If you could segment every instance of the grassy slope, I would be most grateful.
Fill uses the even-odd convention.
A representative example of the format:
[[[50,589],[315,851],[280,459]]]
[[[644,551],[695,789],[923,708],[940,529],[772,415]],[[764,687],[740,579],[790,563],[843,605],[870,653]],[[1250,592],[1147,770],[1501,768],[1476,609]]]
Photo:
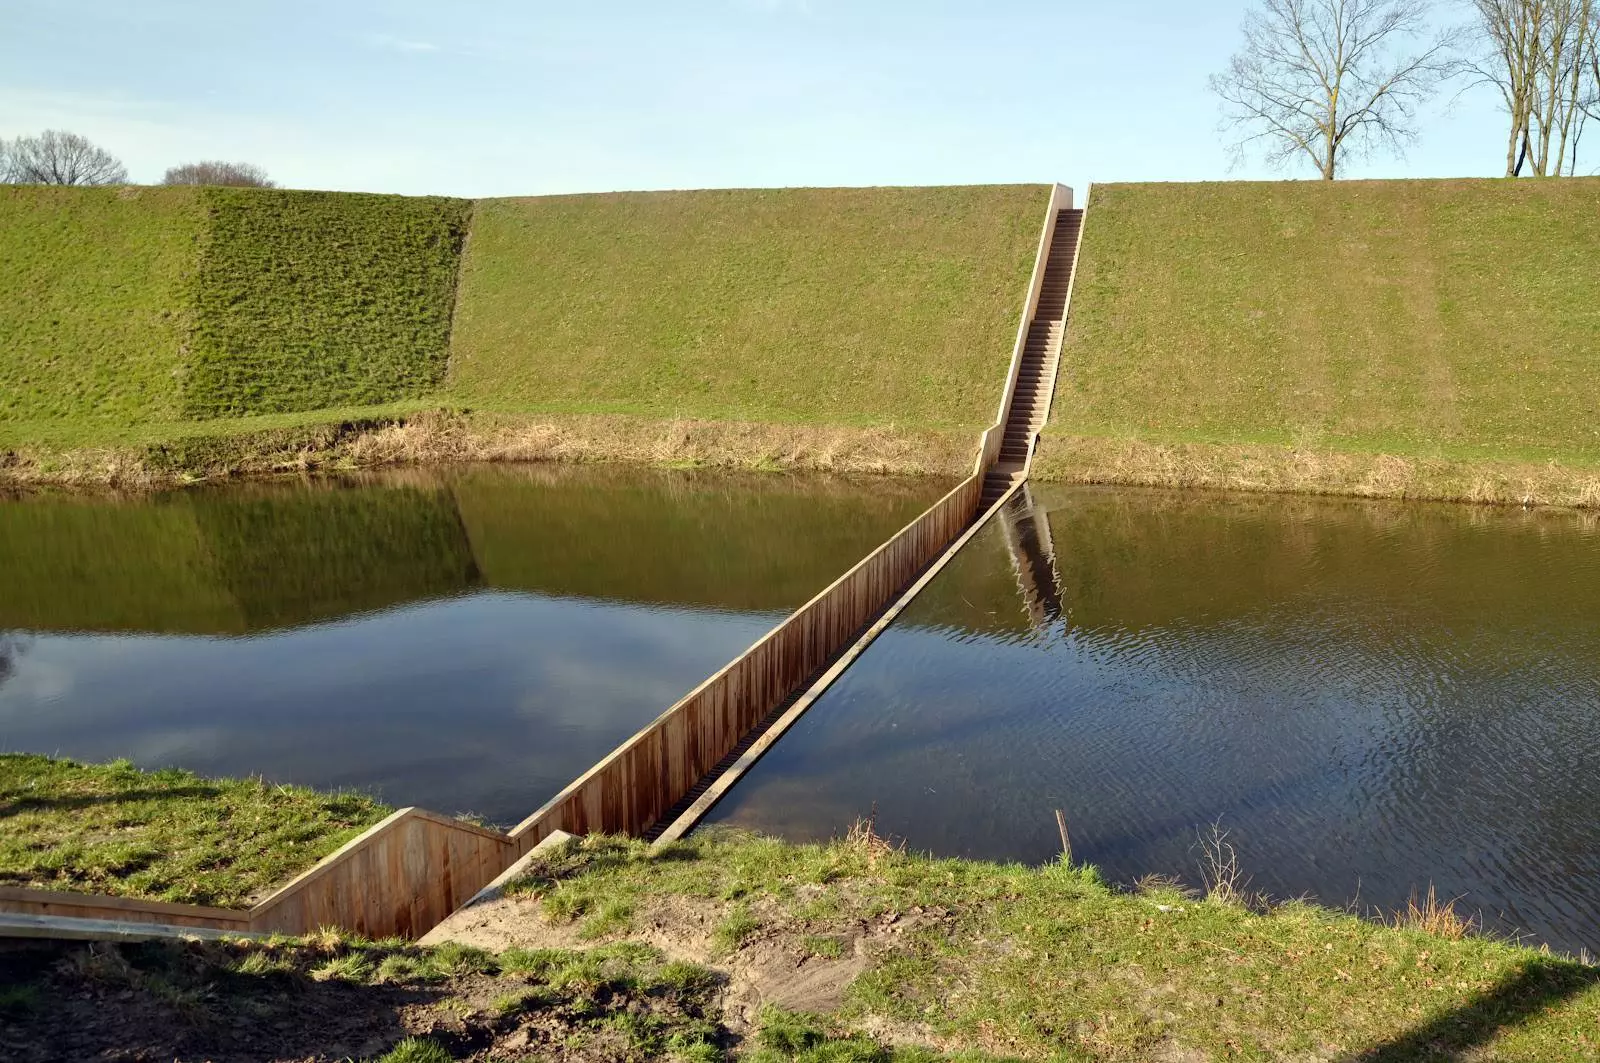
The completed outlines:
[[[0,884],[136,896],[175,902],[240,907],[306,869],[391,811],[373,800],[356,794],[322,794],[302,788],[267,784],[260,780],[206,780],[176,769],[145,773],[124,762],[96,766],[24,754],[0,754],[0,814],[6,825],[0,836]]]
[[[1385,926],[1298,902],[1260,912],[1214,895],[1205,900],[1161,884],[1131,894],[1106,887],[1092,870],[1058,864],[1037,868],[926,858],[895,851],[870,836],[819,847],[717,834],[674,846],[657,858],[641,843],[595,838],[535,866],[518,886],[530,921],[518,924],[519,940],[539,941],[538,924],[574,923],[577,938],[616,942],[647,926],[656,939],[673,933],[674,919],[712,931],[702,948],[723,952],[723,969],[798,970],[793,977],[814,983],[827,977],[827,959],[869,956],[829,1023],[848,1029],[897,1032],[899,1039],[1032,1059],[1105,1060],[1337,1059],[1392,1063],[1449,1059],[1555,1061],[1592,1060],[1600,1049],[1600,968],[1460,933],[1450,919]]]
[[[179,417],[178,383],[184,364],[182,348],[193,317],[188,295],[206,223],[195,189],[47,188],[0,186],[0,427],[13,439],[33,434],[21,423],[63,421],[86,426],[90,432]]]
[[[1592,250],[1600,244],[1600,178],[1553,182],[1441,181],[1097,186],[1093,193],[1057,398],[1041,455],[1047,469],[1065,437],[1109,437],[1163,444],[1254,444],[1442,459],[1600,464],[1600,277]]]
[[[1009,358],[1018,304],[1031,269],[1045,202],[1042,186],[919,189],[712,191],[491,200],[479,203],[462,269],[448,394],[466,403],[501,410],[634,413],[655,417],[975,429],[989,424]]]
[[[441,382],[445,369],[459,253],[471,205],[464,200],[249,189],[207,189],[202,193],[209,213],[210,237],[198,274],[192,368],[184,384],[184,413],[200,418],[286,412],[382,403],[423,396]]]
[[[340,427],[466,404],[476,410],[450,449],[492,456],[949,471],[965,463],[970,430],[987,423],[1009,350],[1016,301],[1025,284],[1045,192],[1035,187],[667,193],[482,202],[254,190],[8,191],[0,255],[24,265],[1,279],[0,338],[21,337],[28,358],[0,365],[0,478],[21,482],[154,483],[317,462],[371,461]],[[468,209],[480,211],[455,315],[454,372],[445,373],[457,246]],[[167,256],[130,277],[119,270],[130,240]],[[723,438],[685,438],[678,419],[730,420]],[[395,460],[445,460],[433,438],[406,440]],[[127,303],[148,309],[151,336],[127,331]],[[620,440],[602,418],[628,420]],[[68,227],[52,244],[33,233]],[[156,204],[173,217],[138,214]]]
[[[456,269],[471,204],[461,200],[234,189],[65,189],[0,186],[0,446],[52,451],[102,447],[129,447],[334,423],[360,417],[410,412],[441,383],[446,368]]]

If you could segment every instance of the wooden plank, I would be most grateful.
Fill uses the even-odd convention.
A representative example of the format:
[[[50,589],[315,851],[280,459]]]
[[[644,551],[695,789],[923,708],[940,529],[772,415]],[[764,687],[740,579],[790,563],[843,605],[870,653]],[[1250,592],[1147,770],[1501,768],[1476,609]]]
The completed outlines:
[[[123,919],[69,918],[11,913],[0,914],[0,938],[17,938],[50,940],[137,941],[157,939],[190,940],[218,940],[261,937],[240,929],[223,929],[177,924],[149,923]]]
[[[116,896],[18,887],[0,887],[0,912],[8,913],[69,916],[81,912],[84,917],[173,923],[177,925],[212,926],[245,925],[249,917],[247,911]]]

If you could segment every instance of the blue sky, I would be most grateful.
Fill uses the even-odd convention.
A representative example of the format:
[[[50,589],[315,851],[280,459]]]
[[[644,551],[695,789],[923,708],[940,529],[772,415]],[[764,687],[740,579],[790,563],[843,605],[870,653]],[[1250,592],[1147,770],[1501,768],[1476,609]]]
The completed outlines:
[[[1233,53],[1247,3],[1233,0],[1040,0],[662,0],[658,1],[292,0],[250,5],[184,0],[0,0],[0,137],[64,127],[86,134],[125,160],[135,181],[156,181],[168,165],[207,157],[256,162],[286,186],[479,196],[661,188],[1062,181],[1082,189],[1089,181],[1304,177],[1310,171],[1232,165],[1205,80]],[[1423,140],[1403,158],[1352,164],[1347,176],[1496,176],[1503,171],[1503,121],[1491,93],[1475,89],[1429,110]]]

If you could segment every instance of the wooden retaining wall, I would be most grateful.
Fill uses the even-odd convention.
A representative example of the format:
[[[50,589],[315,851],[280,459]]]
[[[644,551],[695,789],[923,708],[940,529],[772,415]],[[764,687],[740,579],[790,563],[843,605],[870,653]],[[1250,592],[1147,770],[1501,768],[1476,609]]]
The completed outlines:
[[[0,931],[6,915],[64,920],[87,919],[244,933],[306,934],[329,926],[375,938],[392,936],[417,937],[448,916],[509,866],[518,857],[518,844],[505,834],[409,807],[394,813],[246,911],[118,897],[36,889],[0,888]]]
[[[302,933],[324,926],[335,926],[371,937],[419,936],[464,903],[514,861],[519,851],[506,834],[410,807],[396,813],[250,909],[250,929],[254,932]]]
[[[970,477],[740,656],[699,686],[510,832],[523,852],[557,829],[578,835],[595,832],[640,834],[668,811],[757,724],[833,657],[974,519],[982,490],[982,477]]]

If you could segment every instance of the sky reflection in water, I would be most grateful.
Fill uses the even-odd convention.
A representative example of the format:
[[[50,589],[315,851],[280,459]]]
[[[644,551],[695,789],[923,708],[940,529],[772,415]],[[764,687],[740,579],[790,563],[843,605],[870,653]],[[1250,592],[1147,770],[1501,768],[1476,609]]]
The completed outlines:
[[[1153,872],[1198,881],[1198,836],[1215,822],[1228,832],[1255,887],[1280,898],[1310,894],[1326,902],[1392,909],[1432,883],[1444,898],[1460,897],[1495,930],[1529,933],[1560,948],[1600,950],[1600,781],[1592,759],[1600,744],[1600,525],[1589,515],[1381,503],[1035,487],[1031,504],[990,525],[714,811],[711,818],[807,839],[826,838],[875,809],[878,829],[940,854],[1045,862],[1061,849],[1052,810],[1067,812],[1075,856],[1126,882]]]
[[[586,469],[498,467],[184,492],[128,502],[54,495],[0,505],[0,749],[59,754],[92,761],[126,756],[143,766],[175,765],[212,775],[261,774],[272,780],[374,791],[387,800],[514,823],[757,638],[942,493],[945,483]]]

